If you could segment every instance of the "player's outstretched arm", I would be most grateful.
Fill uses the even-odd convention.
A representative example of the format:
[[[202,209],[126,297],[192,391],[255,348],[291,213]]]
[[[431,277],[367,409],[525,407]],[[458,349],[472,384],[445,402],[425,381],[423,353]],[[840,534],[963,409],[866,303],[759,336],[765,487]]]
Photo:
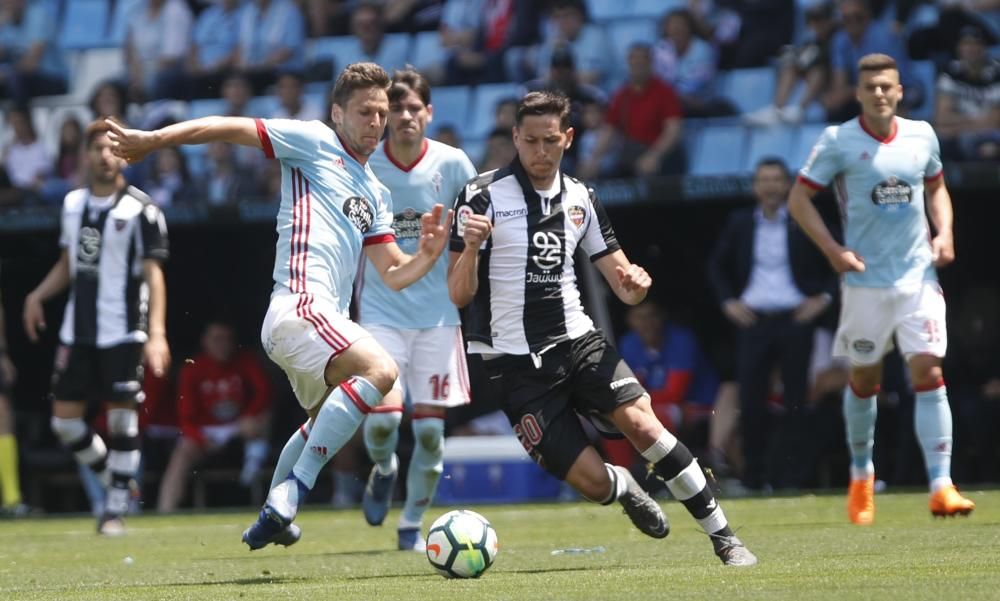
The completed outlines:
[[[58,260],[40,284],[25,297],[23,312],[23,321],[26,334],[32,342],[37,342],[39,338],[39,332],[46,329],[45,317],[43,305],[45,301],[65,290],[70,283],[69,256],[64,248]]]
[[[623,302],[630,305],[636,305],[644,300],[652,283],[651,277],[644,268],[630,262],[623,251],[617,250],[598,259],[593,263],[601,273],[617,297]]]
[[[817,190],[811,188],[800,181],[796,181],[791,190],[788,203],[789,213],[823,253],[835,271],[841,273],[852,271],[863,272],[865,267],[863,258],[840,244],[835,240],[812,202]]]
[[[936,234],[931,241],[932,258],[936,267],[943,267],[954,261],[955,255],[953,232],[953,205],[943,177],[939,177],[925,184],[929,217],[936,229]]]
[[[456,306],[461,308],[469,304],[473,299],[478,289],[478,265],[480,250],[482,246],[490,236],[492,229],[492,222],[488,216],[477,214],[470,214],[465,223],[459,225],[464,246],[461,252],[455,251],[450,252],[448,274],[449,297]]]
[[[366,246],[365,251],[368,258],[373,264],[387,286],[397,291],[401,290],[412,284],[428,273],[441,255],[447,243],[453,213],[449,210],[443,224],[441,219],[444,212],[444,206],[436,203],[430,212],[424,214],[421,219],[421,236],[417,252],[413,255],[404,254],[395,242],[390,242]]]
[[[140,161],[151,152],[166,147],[187,144],[201,144],[218,141],[259,148],[262,146],[254,119],[243,117],[224,117],[212,116],[181,122],[153,131],[146,131],[126,128],[111,119],[105,120],[110,128],[108,136],[112,143],[112,150],[115,155],[131,163]]]

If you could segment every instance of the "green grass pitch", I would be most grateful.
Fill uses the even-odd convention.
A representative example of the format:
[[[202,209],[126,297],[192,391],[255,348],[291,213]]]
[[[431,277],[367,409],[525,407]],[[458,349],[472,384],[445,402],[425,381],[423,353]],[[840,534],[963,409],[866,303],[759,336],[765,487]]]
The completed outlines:
[[[876,525],[864,529],[847,524],[841,495],[723,500],[723,506],[739,534],[761,558],[760,566],[746,569],[726,568],[713,556],[709,542],[677,502],[665,502],[673,530],[666,540],[644,538],[616,508],[579,504],[468,507],[487,515],[499,533],[500,549],[496,564],[479,580],[450,581],[435,575],[423,554],[395,552],[395,510],[380,529],[366,526],[359,511],[332,511],[310,505],[299,515],[304,534],[300,544],[288,549],[271,547],[250,554],[238,539],[255,515],[251,511],[191,515],[134,517],[129,522],[130,534],[120,539],[99,539],[90,518],[54,518],[0,522],[0,600],[188,599],[235,600],[504,600],[619,600],[753,599],[773,601],[830,599],[840,601],[863,599],[958,601],[1000,599],[1000,491],[966,491],[979,505],[970,518],[932,519],[923,493],[878,495]],[[554,548],[605,546],[604,553],[552,556]],[[449,508],[431,509],[428,522]]]

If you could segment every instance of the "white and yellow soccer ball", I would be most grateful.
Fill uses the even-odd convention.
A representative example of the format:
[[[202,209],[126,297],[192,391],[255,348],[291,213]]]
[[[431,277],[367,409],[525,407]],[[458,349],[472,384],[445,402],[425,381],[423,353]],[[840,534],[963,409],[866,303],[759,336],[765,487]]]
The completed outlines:
[[[460,509],[446,513],[438,518],[430,527],[427,537],[427,557],[433,567],[443,576],[449,578],[479,578],[493,563],[498,551],[498,544],[496,532],[488,520],[476,512]]]

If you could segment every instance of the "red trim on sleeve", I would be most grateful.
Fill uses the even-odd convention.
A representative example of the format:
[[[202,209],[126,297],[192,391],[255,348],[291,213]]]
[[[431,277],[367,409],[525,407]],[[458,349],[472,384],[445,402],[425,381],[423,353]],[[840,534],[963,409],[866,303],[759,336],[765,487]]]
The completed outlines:
[[[811,180],[801,174],[796,177],[797,181],[803,184],[812,189],[817,190],[821,190],[825,188],[825,186]]]
[[[363,246],[368,246],[378,244],[382,244],[387,243],[394,242],[396,239],[393,233],[387,233],[370,236],[364,239]]]
[[[929,177],[925,177],[924,180],[926,182],[932,182],[942,178],[944,176],[944,172],[943,169],[940,171],[935,175]]]
[[[274,159],[275,156],[272,144],[268,133],[262,119],[256,117],[255,121],[258,137],[261,143],[263,152],[268,159]]]
[[[928,392],[936,390],[945,386],[945,382],[943,378],[938,378],[936,381],[928,385],[922,386],[914,386],[914,392],[917,393],[924,392]]]
[[[384,149],[386,156],[390,161],[391,163],[404,172],[410,172],[423,159],[427,152],[429,147],[429,143],[427,139],[423,139],[421,152],[411,164],[405,165],[400,162],[392,155],[390,145],[387,141],[384,145]]]

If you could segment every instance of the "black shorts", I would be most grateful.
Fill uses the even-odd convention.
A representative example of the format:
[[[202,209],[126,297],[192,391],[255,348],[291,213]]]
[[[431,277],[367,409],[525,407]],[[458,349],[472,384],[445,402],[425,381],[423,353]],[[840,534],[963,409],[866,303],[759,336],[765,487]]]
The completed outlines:
[[[588,417],[602,435],[611,438],[622,438],[621,434],[606,416],[623,404],[637,399],[646,392],[615,349],[599,331],[592,331],[580,338],[562,343],[541,355],[541,366],[536,368],[530,355],[505,355],[483,362],[488,385],[496,389],[503,409],[525,449],[538,464],[560,479],[564,479],[571,466],[590,443],[578,416]]]
[[[124,343],[108,348],[99,348],[89,345],[60,345],[57,350],[52,378],[51,394],[52,400],[73,401],[141,402],[144,397],[142,389],[143,375],[142,357],[143,343]]]

